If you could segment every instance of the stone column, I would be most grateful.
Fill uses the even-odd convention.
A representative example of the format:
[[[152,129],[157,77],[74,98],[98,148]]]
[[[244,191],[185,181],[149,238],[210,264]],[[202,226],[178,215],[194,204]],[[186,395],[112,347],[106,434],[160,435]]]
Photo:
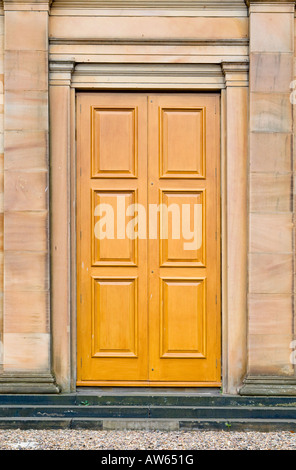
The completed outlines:
[[[5,135],[4,168],[4,284],[3,373],[0,377],[0,393],[51,393],[59,392],[51,373],[49,287],[49,247],[48,226],[49,192],[48,169],[48,19],[49,0],[4,0],[5,22],[5,120],[4,125]]]
[[[71,171],[72,171],[70,150],[71,146],[71,130],[76,127],[71,125],[71,97],[73,100],[72,109],[75,113],[75,90],[70,88],[72,73],[74,69],[74,62],[50,62],[50,149],[50,160],[51,182],[54,182],[54,188],[51,192],[51,212],[53,216],[51,220],[51,259],[52,281],[51,291],[52,305],[53,362],[54,371],[58,382],[64,392],[68,392],[77,385],[71,383],[71,376],[75,376],[71,372],[71,334],[76,334],[75,324],[71,325],[71,286],[76,293],[76,285],[71,285],[71,206],[70,202],[72,193],[71,184]],[[60,195],[66,191],[69,196],[62,201]],[[75,137],[71,148],[75,148]],[[75,196],[73,197],[73,211],[74,207]]]
[[[292,158],[293,108],[290,98],[290,84],[293,79],[294,33],[294,19],[295,1],[258,1],[250,0],[249,4],[250,20],[250,188],[249,207],[250,216],[249,243],[249,287],[248,304],[249,316],[248,339],[248,374],[240,393],[247,395],[273,395],[296,394],[296,380],[294,367],[290,360],[291,352],[291,342],[295,334],[295,327],[293,293],[293,239]]]
[[[4,12],[2,3],[1,1],[0,10],[0,375],[3,370],[3,247],[3,229],[4,215],[3,213],[4,209],[3,205],[4,185]]]
[[[226,137],[225,148],[225,164],[223,181],[227,184],[223,189],[225,205],[222,209],[223,213],[223,244],[222,253],[225,270],[223,274],[223,291],[222,295],[224,315],[223,334],[223,356],[228,361],[223,363],[223,392],[236,394],[246,372],[247,360],[246,325],[247,271],[247,184],[248,126],[248,63],[223,63],[222,67],[225,77],[226,88],[222,96],[225,113],[223,117],[224,134]]]

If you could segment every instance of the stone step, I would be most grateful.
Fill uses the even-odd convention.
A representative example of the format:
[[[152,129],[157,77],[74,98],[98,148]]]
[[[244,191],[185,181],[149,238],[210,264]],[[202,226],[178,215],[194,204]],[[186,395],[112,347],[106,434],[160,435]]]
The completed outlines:
[[[56,418],[40,417],[36,418],[24,417],[16,417],[4,418],[0,418],[0,429],[81,429],[104,430],[151,430],[174,431],[211,430],[238,431],[262,431],[266,432],[277,431],[285,431],[296,432],[296,420],[282,419],[198,419],[167,420],[169,419],[115,419],[79,418]]]
[[[103,419],[116,418],[147,419],[249,419],[296,419],[295,407],[247,407],[243,406],[239,407],[195,407],[181,406],[179,407],[137,406],[47,406],[25,405],[21,406],[15,405],[2,405],[0,408],[0,420],[3,418],[55,418],[59,419],[85,418]]]
[[[107,394],[72,394],[42,395],[19,395],[15,394],[3,395],[0,394],[0,406],[7,405],[53,405],[76,406],[86,404],[93,406],[160,406],[164,407],[171,406],[230,406],[237,407],[244,406],[257,407],[255,406],[272,407],[296,407],[296,397],[246,397],[226,395],[205,396],[196,394],[159,394],[155,393],[147,394]]]
[[[244,397],[224,395],[200,395],[192,393],[160,393],[151,391],[151,393],[106,393],[46,395],[0,395],[0,428],[43,429],[55,429],[59,428],[76,429],[147,429],[170,430],[188,429],[261,430],[288,430],[292,432],[296,431],[296,400],[292,397]]]

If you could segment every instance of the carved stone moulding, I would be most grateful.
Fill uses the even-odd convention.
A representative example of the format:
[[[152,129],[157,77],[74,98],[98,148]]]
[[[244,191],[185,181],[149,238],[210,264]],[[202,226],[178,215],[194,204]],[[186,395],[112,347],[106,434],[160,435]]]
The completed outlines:
[[[224,9],[231,9],[229,10],[245,8],[245,4],[244,0],[53,0],[53,7],[58,8],[89,8],[93,9],[97,8],[104,9],[169,9],[185,10]]]
[[[21,10],[28,11],[49,11],[50,8],[52,4],[53,0],[2,0],[4,1],[0,1],[0,9],[3,5],[4,10],[7,11]]]
[[[295,0],[245,0],[245,1],[248,7],[251,4],[255,4],[266,3],[273,4],[271,3],[278,4],[283,4],[294,3],[295,5]]]
[[[25,393],[32,394],[30,393],[39,394],[54,394],[60,392],[60,388],[56,383],[53,375],[49,373],[6,373],[0,376],[0,394],[18,394]]]
[[[239,394],[245,396],[296,396],[296,377],[291,377],[269,376],[259,375],[257,376],[249,376],[245,379],[243,384],[239,391]]]

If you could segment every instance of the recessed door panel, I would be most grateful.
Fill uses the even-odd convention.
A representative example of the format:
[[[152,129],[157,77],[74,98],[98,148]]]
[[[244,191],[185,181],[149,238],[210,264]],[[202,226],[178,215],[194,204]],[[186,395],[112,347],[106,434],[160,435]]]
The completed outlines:
[[[93,219],[92,233],[93,233],[92,247],[93,253],[93,266],[98,266],[109,265],[113,266],[118,265],[136,265],[137,261],[137,239],[133,239],[126,237],[126,227],[133,217],[125,215],[125,208],[135,204],[137,200],[137,190],[113,191],[99,191],[95,190],[92,195],[93,205],[92,209]]]
[[[92,307],[93,311],[92,328],[92,336],[93,340],[92,351],[92,357],[115,357],[119,358],[128,357],[137,357],[137,330],[138,309],[137,302],[137,279],[114,278],[102,279],[93,278],[93,290]]]
[[[206,279],[175,279],[161,279],[161,294],[160,298],[161,310],[160,326],[161,358],[169,358],[173,359],[182,358],[206,358]]]
[[[98,107],[92,106],[92,175],[99,178],[106,177],[136,177],[138,153],[137,144],[137,134],[138,118],[137,107],[133,108],[123,107],[125,108]]]
[[[205,222],[205,208],[206,204],[205,197],[205,190],[196,191],[160,190],[160,234],[159,232],[161,264],[163,266],[205,266],[206,249],[205,242],[206,227]]]
[[[205,178],[205,108],[201,107],[183,107],[185,108],[168,108],[162,107],[159,109],[160,117],[159,127],[160,149],[160,165],[162,178]]]

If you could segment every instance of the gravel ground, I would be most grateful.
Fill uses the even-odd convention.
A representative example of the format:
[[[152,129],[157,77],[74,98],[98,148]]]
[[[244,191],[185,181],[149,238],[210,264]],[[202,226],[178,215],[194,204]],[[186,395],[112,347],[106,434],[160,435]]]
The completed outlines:
[[[192,450],[199,449],[204,450],[208,449],[221,450],[296,450],[296,434],[289,432],[272,432],[268,433],[223,431],[216,432],[200,431],[184,432],[136,431],[99,431],[77,430],[0,430],[0,450],[72,450],[76,449],[93,450]]]

